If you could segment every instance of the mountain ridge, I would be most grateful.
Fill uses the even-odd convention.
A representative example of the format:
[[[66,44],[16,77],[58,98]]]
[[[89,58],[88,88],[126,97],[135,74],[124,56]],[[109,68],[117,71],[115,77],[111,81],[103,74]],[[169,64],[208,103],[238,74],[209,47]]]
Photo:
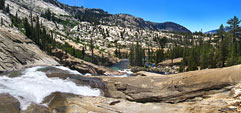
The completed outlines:
[[[87,8],[76,6],[72,6],[64,4],[56,0],[43,0],[46,2],[50,3],[59,7],[62,9],[66,10],[69,13],[76,18],[83,21],[93,22],[97,24],[111,25],[118,26],[126,27],[143,29],[148,30],[162,31],[181,32],[191,32],[190,30],[183,26],[174,22],[164,22],[162,23],[147,21],[142,18],[133,16],[134,15],[128,14],[111,14],[106,11],[102,10],[104,9],[94,8]]]
[[[211,30],[204,33],[206,34],[216,34],[218,30],[219,29],[214,29],[216,30]],[[225,31],[230,31],[230,29],[228,28],[224,28]]]

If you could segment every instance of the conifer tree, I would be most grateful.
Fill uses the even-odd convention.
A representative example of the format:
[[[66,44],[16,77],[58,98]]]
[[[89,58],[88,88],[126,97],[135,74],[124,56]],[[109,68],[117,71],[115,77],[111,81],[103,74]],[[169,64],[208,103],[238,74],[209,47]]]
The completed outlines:
[[[198,69],[197,66],[196,55],[195,48],[192,48],[190,54],[188,64],[188,71],[193,71]]]
[[[0,10],[4,10],[5,8],[5,0],[0,0]]]
[[[35,32],[35,39],[37,44],[40,45],[40,28],[39,17],[37,15],[36,19],[36,23]]]
[[[32,32],[31,27],[31,25],[29,23],[27,18],[25,18],[24,21],[24,27],[26,32],[26,36],[30,38],[33,38],[31,37],[32,33],[31,30]]]
[[[205,47],[205,45],[204,45],[201,50],[201,56],[200,67],[201,69],[205,69],[208,68],[208,59],[209,59],[207,55],[207,51],[208,53],[207,49],[209,48]]]
[[[185,70],[185,62],[186,61],[182,60],[179,68],[179,72],[184,72]]]
[[[137,66],[141,66],[142,64],[141,52],[141,48],[139,44],[139,43],[138,41],[135,47],[135,65]]]
[[[130,66],[131,64],[133,67],[134,63],[134,59],[135,55],[134,53],[135,49],[134,51],[134,45],[132,44],[130,48],[129,58],[130,62]]]
[[[233,65],[237,64],[238,59],[237,59],[240,52],[238,49],[238,48],[240,45],[241,44],[237,42],[238,34],[240,32],[240,28],[239,23],[240,25],[240,21],[235,15],[234,18],[231,19],[226,23],[229,24],[228,28],[231,29],[230,33],[232,38],[232,42],[231,49],[230,48],[231,52],[230,56],[228,60],[228,65]]]
[[[151,59],[151,54],[150,45],[148,45],[147,55],[148,57],[148,61],[150,64],[152,60]]]
[[[82,59],[84,59],[85,55],[85,47],[82,47]]]
[[[157,64],[163,60],[164,56],[163,50],[159,48],[156,52],[156,57],[155,61],[157,61],[155,63]]]
[[[94,60],[94,44],[92,36],[90,42],[91,55],[91,62],[95,61]]]
[[[226,42],[225,37],[225,32],[223,24],[222,24],[217,32],[218,36],[221,40],[218,45],[217,52],[216,51],[216,56],[218,64],[218,67],[224,67],[225,62],[227,58],[227,52],[228,52],[227,48],[227,44],[224,42]]]
[[[240,25],[239,27],[240,21],[235,15],[234,18],[233,18],[229,20],[228,20],[227,24],[229,24],[229,27],[227,27],[231,29],[230,33],[232,34],[232,43],[236,42],[237,37],[238,39],[237,34],[240,30]]]
[[[144,64],[144,60],[143,60],[145,55],[144,52],[144,48],[143,50],[139,43],[138,41],[135,45],[133,43],[130,48],[130,52],[129,56],[130,64],[133,66],[138,66],[142,67]]]
[[[5,25],[4,24],[2,16],[1,19],[1,26]]]
[[[10,12],[9,4],[8,4],[5,10],[7,11],[5,12],[9,14]]]

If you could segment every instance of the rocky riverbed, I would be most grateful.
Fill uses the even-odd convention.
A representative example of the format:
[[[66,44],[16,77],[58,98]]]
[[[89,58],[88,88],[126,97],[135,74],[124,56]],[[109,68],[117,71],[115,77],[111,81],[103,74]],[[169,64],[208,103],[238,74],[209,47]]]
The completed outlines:
[[[240,71],[241,65],[220,69],[215,69],[191,72],[172,75],[166,75],[123,77],[102,77],[104,76],[87,77],[76,71],[60,66],[55,67],[43,66],[33,67],[18,71],[14,71],[2,73],[0,79],[0,113],[74,113],[72,112],[81,113],[95,112],[102,113],[147,113],[151,112],[155,113],[180,112],[204,112],[240,112],[240,105],[241,101],[240,96]]]

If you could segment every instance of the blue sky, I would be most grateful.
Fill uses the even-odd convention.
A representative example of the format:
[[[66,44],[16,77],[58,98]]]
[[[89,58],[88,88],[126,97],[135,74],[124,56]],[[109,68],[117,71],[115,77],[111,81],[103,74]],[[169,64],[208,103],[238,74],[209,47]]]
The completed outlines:
[[[241,10],[240,8],[241,4],[241,0],[57,0],[66,4],[78,6],[83,6],[87,8],[100,8],[112,14],[116,14],[123,13],[130,14],[134,16],[143,18],[145,20],[156,22],[165,22],[169,21],[177,23],[182,25],[186,27],[192,31],[200,31],[201,29],[205,32],[210,30],[217,29],[222,24],[226,25],[227,20],[235,16],[241,18]]]

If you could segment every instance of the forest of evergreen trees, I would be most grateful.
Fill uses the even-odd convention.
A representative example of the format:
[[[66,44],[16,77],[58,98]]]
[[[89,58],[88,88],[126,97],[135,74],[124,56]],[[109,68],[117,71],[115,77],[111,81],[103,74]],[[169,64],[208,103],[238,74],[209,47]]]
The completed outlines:
[[[211,45],[211,41],[205,42],[203,42],[198,45],[193,45],[193,47],[188,50],[183,52],[186,52],[183,56],[184,59],[181,66],[180,71],[185,71],[184,67],[188,67],[187,71],[197,70],[200,65],[200,69],[213,68],[220,68],[228,66],[236,65],[241,63],[241,45],[240,34],[241,30],[239,25],[240,21],[235,15],[233,19],[228,20],[227,24],[228,24],[227,28],[231,30],[229,31],[225,31],[224,27],[222,24],[216,34],[218,40],[216,44],[217,45]]]
[[[129,58],[132,66],[143,66],[144,63],[152,63],[157,64],[162,61],[167,59],[171,59],[178,58],[182,57],[183,59],[180,66],[180,72],[187,71],[191,71],[200,69],[215,68],[220,68],[228,66],[236,65],[241,63],[241,29],[239,25],[241,21],[235,16],[226,23],[230,26],[226,26],[231,31],[225,31],[225,28],[222,24],[219,29],[215,35],[205,34],[200,32],[196,32],[191,34],[184,34],[184,41],[178,43],[184,46],[178,46],[174,44],[175,46],[169,49],[168,51],[164,52],[163,47],[167,41],[164,41],[167,39],[155,39],[160,45],[159,49],[153,50],[148,47],[147,51],[138,44],[130,46],[130,53]],[[198,42],[194,42],[193,35],[198,35],[202,37],[198,39]],[[210,41],[203,41],[203,36],[210,37]],[[213,37],[216,36],[214,40],[211,40],[211,37]],[[171,43],[176,43],[175,41]],[[144,54],[147,53],[147,55]]]
[[[85,52],[87,48],[86,46],[81,49],[83,50],[76,49],[67,43],[63,44],[56,42],[54,38],[55,32],[56,31],[47,31],[45,27],[42,24],[42,23],[37,15],[37,17],[32,17],[32,15],[29,16],[33,18],[28,19],[27,17],[23,19],[19,18],[18,13],[17,13],[14,15],[10,14],[9,11],[9,6],[5,7],[1,6],[3,9],[5,13],[9,13],[8,14],[12,22],[11,27],[15,27],[17,28],[29,38],[37,45],[41,48],[40,49],[47,52],[47,54],[52,55],[52,50],[57,48],[61,49],[67,53],[75,57],[76,58],[82,59],[86,61],[91,62],[95,64],[103,64],[107,61],[106,60],[104,57],[103,52],[101,57],[97,56],[94,55],[94,51],[95,47],[94,45],[94,41],[91,40],[89,45],[91,53],[91,55],[86,54]],[[41,18],[42,17],[50,21],[61,23],[65,22],[65,20],[62,20],[54,16],[56,15],[53,13],[48,9],[47,11],[41,14]],[[3,22],[1,17],[1,25],[3,25]],[[61,56],[57,56],[61,59],[63,57]],[[0,0],[0,2],[4,2],[4,0]],[[6,11],[7,8],[7,12]]]
[[[19,18],[17,12],[16,15],[9,14],[12,24],[11,26],[14,27],[14,26],[24,33],[25,35],[33,41],[39,46],[41,50],[45,51],[50,55],[52,55],[52,50],[57,48],[61,49],[67,53],[68,53],[73,56],[80,59],[97,64],[99,63],[97,59],[96,58],[92,58],[88,55],[85,53],[86,47],[85,47],[81,50],[76,49],[74,48],[70,45],[66,43],[65,44],[61,44],[55,41],[54,38],[54,33],[50,31],[51,32],[47,32],[46,28],[43,26],[38,17],[30,19],[32,21],[30,22],[26,17],[25,19],[21,19]],[[93,46],[93,43],[91,43],[89,44]],[[57,56],[60,58],[63,56]],[[100,60],[104,62],[104,60],[102,59]]]

